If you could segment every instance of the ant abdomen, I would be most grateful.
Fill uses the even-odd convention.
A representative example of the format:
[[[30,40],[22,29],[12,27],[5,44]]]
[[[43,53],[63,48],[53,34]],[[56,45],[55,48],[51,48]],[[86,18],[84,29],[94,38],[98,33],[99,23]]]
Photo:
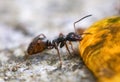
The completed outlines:
[[[33,39],[33,40],[30,44],[27,50],[27,54],[30,55],[36,54],[41,52],[45,50],[47,48],[46,41],[47,41],[46,37],[42,34],[39,35]]]

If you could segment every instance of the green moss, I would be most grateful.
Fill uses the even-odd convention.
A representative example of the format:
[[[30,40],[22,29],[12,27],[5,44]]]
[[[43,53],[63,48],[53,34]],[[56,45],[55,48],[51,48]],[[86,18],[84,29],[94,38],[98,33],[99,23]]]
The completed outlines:
[[[108,19],[109,24],[110,23],[114,23],[120,21],[120,17],[114,17],[116,18],[112,18]]]

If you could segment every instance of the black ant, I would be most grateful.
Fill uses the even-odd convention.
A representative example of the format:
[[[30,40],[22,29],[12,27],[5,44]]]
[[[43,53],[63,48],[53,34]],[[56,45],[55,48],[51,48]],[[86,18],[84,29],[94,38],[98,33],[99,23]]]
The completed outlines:
[[[31,43],[29,45],[27,51],[27,56],[26,54],[25,58],[28,58],[29,55],[31,55],[39,53],[45,50],[46,49],[51,49],[55,48],[57,51],[59,57],[60,63],[60,68],[62,65],[62,63],[59,50],[58,47],[62,48],[63,47],[65,46],[69,54],[71,54],[67,44],[67,41],[70,42],[71,46],[71,47],[73,51],[72,43],[71,42],[80,41],[82,40],[82,36],[79,34],[77,32],[75,28],[75,24],[80,21],[83,20],[83,19],[88,17],[92,15],[88,15],[84,17],[75,22],[74,22],[73,26],[74,25],[75,32],[71,32],[66,35],[66,36],[61,33],[60,32],[59,37],[51,41],[47,39],[45,35],[43,34],[41,34],[35,37]]]

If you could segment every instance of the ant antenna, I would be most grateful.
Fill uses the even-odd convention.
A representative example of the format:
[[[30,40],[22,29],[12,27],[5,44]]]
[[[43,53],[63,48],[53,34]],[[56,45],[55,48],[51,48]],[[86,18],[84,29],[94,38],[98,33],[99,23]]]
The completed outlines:
[[[77,31],[75,27],[75,24],[88,17],[92,16],[93,15],[89,15],[85,16],[73,23],[74,27],[75,33],[77,33]]]

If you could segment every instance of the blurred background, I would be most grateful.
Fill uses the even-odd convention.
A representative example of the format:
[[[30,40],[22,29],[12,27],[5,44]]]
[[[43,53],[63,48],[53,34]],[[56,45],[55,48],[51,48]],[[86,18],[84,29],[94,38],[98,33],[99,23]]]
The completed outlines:
[[[52,70],[57,66],[48,65],[48,64],[47,60],[51,61],[52,58],[59,63],[59,60],[55,60],[56,57],[57,59],[57,55],[53,56],[49,56],[41,61],[39,61],[43,58],[37,60],[37,59],[33,60],[33,64],[32,64],[31,68],[29,68],[22,61],[23,65],[20,64],[18,72],[17,69],[16,67],[13,71],[11,69],[15,67],[17,65],[18,67],[18,63],[23,60],[24,52],[28,46],[28,45],[35,36],[41,33],[45,34],[48,39],[54,39],[54,37],[58,37],[59,33],[62,33],[66,35],[66,34],[70,32],[74,32],[73,23],[83,17],[87,15],[92,14],[92,17],[87,18],[83,20],[76,24],[77,29],[78,28],[87,28],[94,22],[105,17],[113,16],[116,15],[120,15],[120,0],[0,0],[0,82],[4,82],[4,80],[11,80],[11,82],[14,82],[13,79],[17,80],[16,79],[16,78],[22,82],[26,81],[29,82],[32,80],[38,82],[63,82],[61,81],[67,82],[93,82],[93,80],[90,80],[92,76],[83,66],[83,70],[77,70],[76,72],[68,70],[72,65],[74,69],[75,64],[71,64],[74,62],[71,60],[66,60],[68,67],[66,64],[64,67],[66,66],[66,72],[58,72],[52,75],[46,71],[50,70]],[[75,58],[75,62],[77,63],[78,69],[80,65],[81,67],[80,61],[81,63],[80,59],[76,60]],[[13,72],[15,69],[17,72],[14,73]],[[49,79],[47,75],[51,75]],[[81,81],[81,79],[84,79],[84,81]],[[27,71],[23,70],[27,69]],[[55,80],[58,79],[58,81]],[[41,74],[41,79],[40,77]],[[85,78],[87,77],[88,79]]]
[[[88,18],[87,18],[77,24],[77,27],[82,28],[88,27],[94,22],[99,19],[106,17],[120,14],[120,0],[77,0],[11,0],[0,0],[0,46],[1,44],[0,49],[9,48],[19,45],[24,42],[29,43],[29,39],[26,38],[31,37],[33,37],[41,33],[45,34],[48,38],[55,37],[55,35],[58,36],[61,32],[65,34],[70,33],[68,32],[74,31],[73,24],[76,21],[82,17],[87,15],[92,14],[92,17]]]

